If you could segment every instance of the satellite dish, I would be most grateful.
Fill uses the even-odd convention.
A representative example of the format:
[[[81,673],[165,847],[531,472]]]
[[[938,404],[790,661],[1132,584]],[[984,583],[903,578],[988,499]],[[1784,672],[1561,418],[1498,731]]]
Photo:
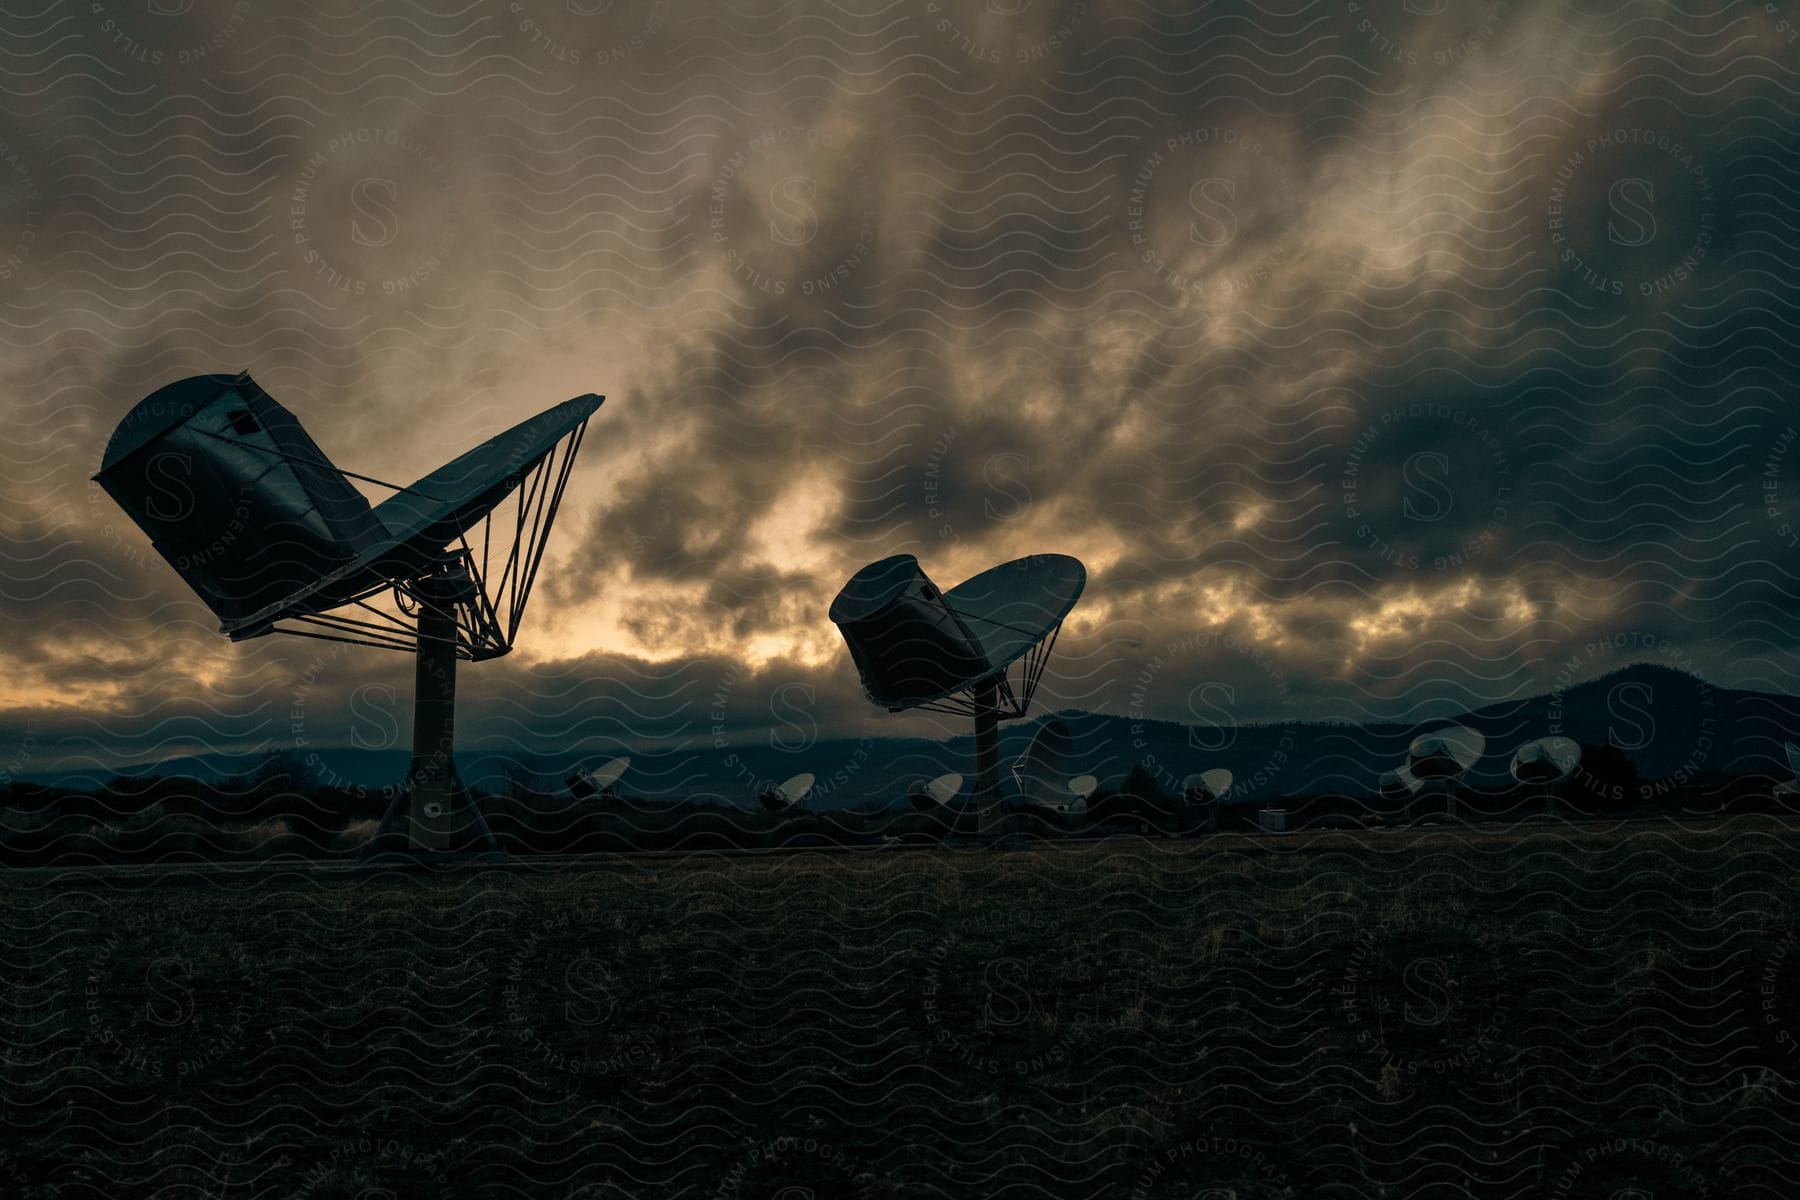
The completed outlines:
[[[1091,774],[1085,774],[1068,781],[1067,790],[1081,802],[1084,812],[1086,801],[1098,787],[1097,777]]]
[[[577,772],[568,777],[567,782],[570,792],[579,799],[587,799],[604,795],[615,786],[630,765],[630,757],[621,756],[610,760],[593,770],[585,773]]]
[[[1183,796],[1191,803],[1212,803],[1224,798],[1233,783],[1233,775],[1227,768],[1212,768],[1205,771],[1189,775],[1182,781]]]
[[[1552,736],[1529,741],[1518,748],[1510,764],[1510,774],[1520,782],[1530,784],[1552,784],[1566,777],[1574,771],[1581,761],[1580,745],[1568,737]]]
[[[1455,784],[1479,759],[1485,750],[1486,740],[1478,731],[1462,726],[1448,726],[1417,735],[1410,745],[1407,768],[1416,785],[1411,789],[1416,796],[1430,794],[1444,801],[1443,818],[1455,818],[1457,808]],[[1426,814],[1427,819],[1441,814]]]
[[[1413,775],[1408,767],[1403,766],[1394,770],[1383,772],[1379,781],[1379,792],[1383,798],[1392,801],[1401,801],[1409,799],[1420,790],[1423,785],[1421,781]]]
[[[811,791],[815,781],[814,774],[801,773],[760,793],[758,798],[766,810],[772,812],[790,812],[796,810]]]
[[[1796,777],[1800,779],[1800,746],[1790,741],[1784,743],[1784,747],[1789,769]]]
[[[1412,741],[1409,751],[1409,767],[1412,775],[1419,780],[1445,780],[1459,778],[1469,770],[1485,751],[1486,738],[1478,732],[1463,726],[1450,726],[1421,734]]]
[[[443,851],[463,843],[473,827],[490,848],[496,844],[454,769],[455,661],[493,659],[511,650],[586,423],[604,399],[591,393],[547,409],[405,487],[337,468],[290,414],[245,373],[194,376],[165,386],[134,405],[110,438],[95,480],[140,528],[219,620],[221,631],[235,641],[278,632],[412,652],[416,659],[412,765],[380,827],[387,830],[404,803],[412,846]],[[351,478],[393,489],[394,495],[372,509]],[[514,509],[494,521],[494,513],[511,497]],[[372,603],[392,594],[392,611]]]
[[[1019,559],[988,569],[945,592],[937,588],[910,553],[873,562],[855,573],[830,604],[829,616],[844,638],[868,699],[892,712],[918,708],[974,717],[976,770],[973,795],[988,833],[999,789],[998,720],[1024,718],[1063,622],[1085,587],[1085,568],[1071,556],[1048,554]],[[1007,675],[1015,663],[1023,663],[1017,691]]]
[[[957,773],[948,773],[937,777],[928,782],[920,780],[913,788],[910,794],[915,808],[924,811],[935,811],[951,804],[963,788],[964,777]]]

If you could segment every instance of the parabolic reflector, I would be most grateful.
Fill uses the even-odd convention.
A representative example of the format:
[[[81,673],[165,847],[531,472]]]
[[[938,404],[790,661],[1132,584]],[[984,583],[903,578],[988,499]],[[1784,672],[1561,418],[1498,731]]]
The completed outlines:
[[[1408,767],[1403,766],[1394,770],[1384,772],[1380,775],[1378,786],[1381,796],[1389,800],[1401,800],[1408,799],[1422,787],[1421,781],[1413,775]]]
[[[573,773],[567,781],[572,793],[582,799],[602,795],[616,784],[630,766],[630,757],[620,756],[607,761],[591,771]]]
[[[960,773],[948,773],[939,776],[924,784],[916,795],[920,796],[933,806],[944,806],[952,802],[962,789],[964,778]]]
[[[294,615],[325,611],[381,587],[386,581],[408,578],[429,567],[441,552],[489,514],[518,487],[526,473],[539,464],[561,440],[588,419],[605,398],[590,393],[554,406],[486,441],[391,496],[372,510],[385,531],[381,540],[315,583],[225,629],[234,636]]]
[[[1521,782],[1538,784],[1554,782],[1565,777],[1575,770],[1580,761],[1581,753],[1579,744],[1566,737],[1555,736],[1533,740],[1520,746],[1511,761],[1510,771],[1514,778]]]
[[[1189,775],[1183,781],[1183,791],[1186,796],[1197,797],[1203,801],[1221,799],[1227,794],[1233,781],[1233,774],[1226,768],[1212,768],[1205,771]]]
[[[221,621],[221,629],[235,640],[269,634],[278,620],[313,617],[440,569],[445,552],[529,477],[543,485],[527,551],[532,560],[516,577],[528,581],[561,494],[561,481],[542,480],[531,473],[602,404],[603,397],[590,394],[553,406],[447,463],[373,508],[291,414],[244,373],[193,376],[162,387],[134,406],[112,434],[95,480],[145,532],[160,552]],[[489,657],[510,647],[511,628],[475,648],[477,657]],[[575,452],[572,438],[564,468]],[[523,591],[513,607],[522,611]]]
[[[1085,584],[1085,570],[1077,558],[1052,554],[1031,556],[992,567],[947,591],[939,590],[909,553],[874,562],[855,573],[833,601],[828,616],[843,634],[868,696],[892,712],[941,700],[1004,671],[1052,635],[1078,599]]]
[[[1451,726],[1421,734],[1412,741],[1409,752],[1411,774],[1419,780],[1456,778],[1467,772],[1480,758],[1485,749],[1486,739],[1480,732],[1462,726]]]
[[[758,795],[766,810],[779,812],[795,808],[803,802],[814,786],[815,778],[812,773],[800,773]]]

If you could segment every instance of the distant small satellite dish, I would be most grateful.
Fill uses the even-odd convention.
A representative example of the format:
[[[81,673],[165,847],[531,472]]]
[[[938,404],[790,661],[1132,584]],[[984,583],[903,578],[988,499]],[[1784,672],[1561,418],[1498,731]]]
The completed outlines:
[[[946,773],[926,782],[922,780],[915,784],[910,794],[915,807],[923,811],[935,810],[951,804],[960,792],[965,781],[960,773]]]
[[[1510,764],[1510,771],[1513,777],[1522,783],[1535,784],[1550,784],[1562,779],[1572,773],[1579,764],[1581,755],[1580,745],[1568,737],[1552,736],[1529,741],[1518,748]]]
[[[1405,765],[1394,770],[1383,772],[1379,780],[1379,792],[1383,798],[1392,801],[1407,800],[1419,791],[1423,784]]]
[[[811,792],[816,778],[810,773],[801,773],[759,794],[759,800],[769,812],[784,812],[796,809]]]
[[[602,795],[614,787],[630,765],[630,757],[620,756],[607,761],[592,771],[572,774],[566,782],[571,793],[579,799],[588,799]]]
[[[1085,810],[1085,802],[1097,788],[1098,781],[1095,775],[1085,774],[1068,781],[1067,790],[1081,801]]]
[[[1182,786],[1184,797],[1192,803],[1210,803],[1223,799],[1233,784],[1233,774],[1226,768],[1213,768],[1202,772],[1191,774],[1184,779]]]
[[[1419,780],[1455,779],[1466,773],[1480,758],[1485,750],[1486,738],[1477,731],[1461,726],[1451,726],[1421,734],[1412,741],[1409,751],[1409,767],[1412,775]]]

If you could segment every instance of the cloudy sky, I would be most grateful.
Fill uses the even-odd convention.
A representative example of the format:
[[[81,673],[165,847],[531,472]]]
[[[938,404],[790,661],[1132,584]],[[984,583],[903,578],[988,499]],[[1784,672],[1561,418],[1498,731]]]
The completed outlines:
[[[1795,548],[1800,542],[1795,350],[1800,250],[1800,4],[1416,0],[1191,4],[1160,0],[790,0],[725,9],[709,0],[453,0],[282,7],[237,0],[45,0],[0,14],[0,317],[4,318],[0,770],[111,763],[212,748],[403,741],[412,664],[402,655],[275,637],[236,645],[90,479],[112,427],[149,390],[187,374],[249,369],[343,467],[405,482],[535,410],[589,390],[603,394],[517,651],[465,671],[464,741],[594,745],[955,729],[880,713],[864,702],[826,606],[857,565],[907,550],[944,586],[999,560],[1044,550],[1078,554],[1090,575],[1041,696],[1050,704],[1177,719],[1426,718],[1655,660],[1728,684],[1789,690],[1796,663]]]

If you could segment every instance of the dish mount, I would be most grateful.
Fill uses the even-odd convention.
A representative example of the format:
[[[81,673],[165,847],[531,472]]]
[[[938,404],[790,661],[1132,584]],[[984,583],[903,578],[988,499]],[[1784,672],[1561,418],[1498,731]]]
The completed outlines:
[[[938,589],[910,553],[873,562],[855,573],[833,601],[828,615],[845,639],[868,699],[891,712],[919,709],[972,717],[975,737],[975,775],[972,798],[983,834],[996,828],[1000,784],[998,721],[1026,717],[1064,619],[1085,588],[1085,568],[1075,557],[1053,554],[1025,557],[993,567],[946,591]],[[1016,689],[1008,676],[1015,662],[1023,665]]]
[[[278,633],[414,653],[416,684],[411,766],[376,835],[403,833],[411,848],[441,852],[495,842],[457,771],[453,756],[456,661],[499,658],[513,647],[588,419],[605,398],[591,393],[554,406],[460,456],[408,486],[336,468],[298,422],[246,373],[194,376],[165,386],[138,403],[115,430],[95,478],[220,620],[220,630],[235,642]],[[372,507],[351,479],[388,489],[393,494]]]

